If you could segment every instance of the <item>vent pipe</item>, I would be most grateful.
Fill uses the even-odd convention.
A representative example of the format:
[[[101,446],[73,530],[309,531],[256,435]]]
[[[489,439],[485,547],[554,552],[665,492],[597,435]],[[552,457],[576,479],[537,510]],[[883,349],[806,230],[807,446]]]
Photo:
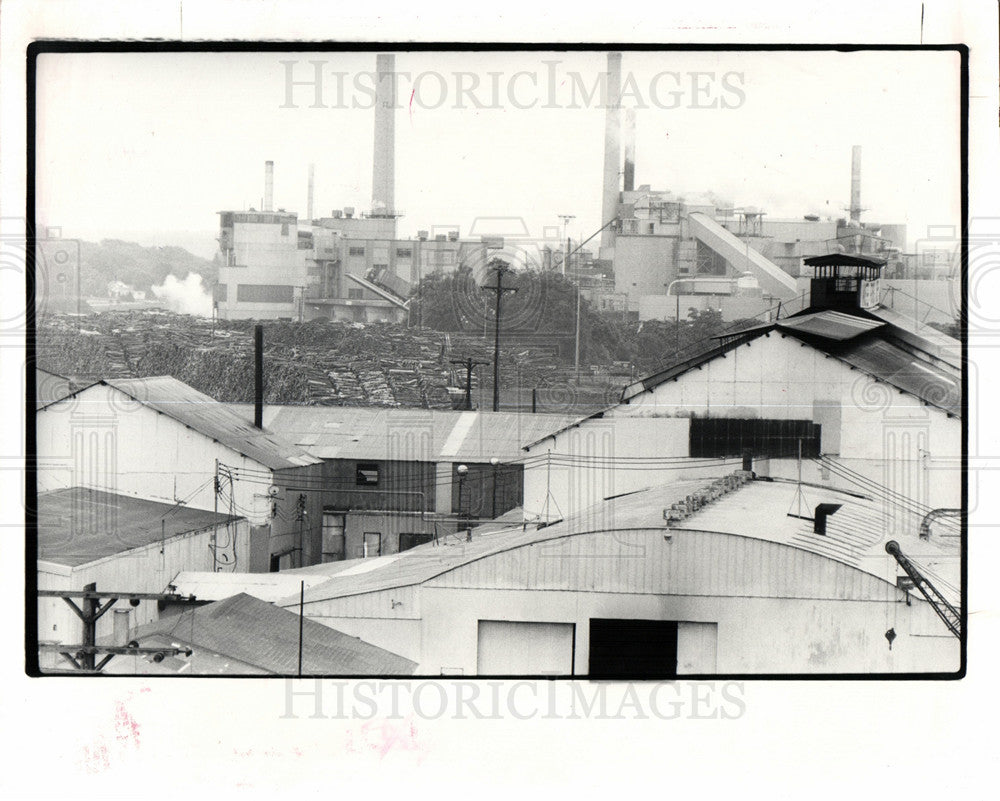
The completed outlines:
[[[852,150],[851,185],[850,218],[851,223],[856,226],[860,225],[861,203],[861,145],[853,145]]]
[[[606,90],[605,95],[606,113],[604,167],[602,210],[602,224],[608,224],[617,216],[618,212],[621,160],[620,139],[620,98],[621,76],[621,53],[611,52],[607,56]],[[612,258],[615,239],[614,227],[610,225],[602,230],[600,242],[600,259],[608,259]]]
[[[264,383],[263,368],[263,326],[259,324],[254,327],[254,377],[255,381],[254,398],[254,424],[256,428],[262,429]]]
[[[636,120],[635,109],[630,108],[625,111],[624,142],[624,158],[623,187],[625,192],[634,192],[635,160],[635,128]]]
[[[826,535],[826,529],[827,517],[834,514],[841,508],[842,504],[825,503],[821,503],[816,506],[814,516],[814,533],[821,535]]]
[[[268,212],[272,211],[273,205],[273,175],[274,165],[273,161],[265,161],[265,192],[262,207],[262,211]]]

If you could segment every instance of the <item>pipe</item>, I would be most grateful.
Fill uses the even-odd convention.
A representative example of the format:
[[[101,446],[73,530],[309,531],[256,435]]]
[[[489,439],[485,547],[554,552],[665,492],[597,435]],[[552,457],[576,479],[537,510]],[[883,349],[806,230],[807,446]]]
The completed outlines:
[[[254,394],[254,424],[256,428],[262,429],[263,401],[264,390],[263,375],[263,326],[259,324],[254,327],[254,357],[255,361],[254,372],[255,385]]]
[[[273,161],[265,161],[265,191],[262,211],[269,212],[273,210],[273,175],[274,165]]]

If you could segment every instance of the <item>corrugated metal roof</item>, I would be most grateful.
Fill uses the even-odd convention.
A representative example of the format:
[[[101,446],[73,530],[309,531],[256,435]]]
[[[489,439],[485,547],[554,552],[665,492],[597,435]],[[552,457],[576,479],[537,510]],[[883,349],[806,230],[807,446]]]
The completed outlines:
[[[340,570],[333,569],[323,573],[317,573],[298,575],[291,575],[287,571],[270,573],[227,573],[207,571],[182,571],[170,582],[179,594],[186,596],[190,595],[202,601],[217,601],[243,593],[268,602],[273,602],[291,595],[299,591],[301,582],[305,582],[307,588],[325,581]],[[343,563],[328,563],[337,566]],[[316,568],[325,567],[317,564]]]
[[[171,376],[134,379],[110,379],[103,382],[142,403],[223,444],[270,469],[282,469],[316,463],[320,461],[277,435],[256,428],[233,410]]]
[[[38,559],[73,567],[141,547],[188,532],[203,530],[214,525],[223,525],[232,518],[226,515],[112,493],[78,487],[41,492],[37,499],[38,521]]]
[[[836,341],[844,341],[884,326],[884,322],[864,318],[832,310],[824,311],[787,318],[776,322],[778,328],[817,336]]]
[[[523,458],[520,446],[573,420],[567,415],[480,412],[342,407],[271,406],[264,409],[268,428],[321,459],[360,459],[413,461],[488,462],[493,456],[507,462]]]
[[[133,638],[141,644],[148,638],[165,637],[175,642],[219,654],[279,675],[296,675],[298,669],[299,627],[302,623],[302,641],[303,673],[310,675],[412,675],[417,666],[415,662],[309,619],[301,620],[298,615],[246,594],[241,593],[221,601],[188,610],[176,616],[170,616],[139,628]]]

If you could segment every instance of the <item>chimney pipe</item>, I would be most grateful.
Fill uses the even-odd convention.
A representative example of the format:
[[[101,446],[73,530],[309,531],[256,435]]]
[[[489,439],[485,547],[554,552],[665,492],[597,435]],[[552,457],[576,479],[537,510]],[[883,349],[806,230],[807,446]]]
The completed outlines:
[[[273,201],[273,172],[274,166],[273,161],[265,161],[265,194],[263,200],[262,211],[268,212],[272,211]]]
[[[852,150],[851,187],[850,216],[851,223],[856,226],[860,225],[861,203],[861,145],[853,145]]]
[[[374,143],[372,213],[381,216],[392,216],[394,211],[394,157],[395,149],[394,132],[395,110],[395,67],[393,54],[377,54],[376,59],[376,100],[374,112]]]
[[[623,179],[625,192],[634,192],[635,157],[635,109],[630,108],[625,111],[624,145],[624,174]]]
[[[814,533],[821,535],[825,535],[827,518],[841,508],[842,504],[820,503],[815,507],[814,520]]]
[[[118,608],[114,610],[113,623],[113,641],[115,646],[120,647],[125,647],[129,641],[129,617],[131,610],[130,608]]]
[[[613,52],[607,54],[607,78],[605,98],[607,106],[606,115],[604,169],[602,209],[602,224],[606,224],[616,217],[618,212],[621,158],[620,141],[620,98],[621,76],[621,53]],[[615,240],[615,233],[612,226],[602,229],[600,243],[600,259],[611,259]]]
[[[314,203],[314,171],[315,165],[310,162],[308,169],[307,212],[307,221],[311,224],[313,219]]]
[[[255,380],[254,403],[254,426],[259,429],[263,428],[262,422],[263,410],[263,326],[259,324],[254,327],[254,351],[255,363],[254,374]]]

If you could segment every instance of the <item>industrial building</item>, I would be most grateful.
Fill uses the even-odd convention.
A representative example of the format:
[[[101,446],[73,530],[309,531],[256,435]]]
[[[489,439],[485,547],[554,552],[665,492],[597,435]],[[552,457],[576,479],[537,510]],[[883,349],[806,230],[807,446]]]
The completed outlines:
[[[323,462],[321,472],[322,520],[322,562],[393,554],[485,519],[494,519],[522,505],[523,468],[521,447],[547,432],[569,423],[571,418],[561,415],[332,407],[267,406],[262,417],[266,428]],[[258,479],[236,472],[236,483],[252,482]]]
[[[87,584],[96,583],[98,590],[140,593],[162,593],[179,571],[248,571],[250,564],[250,532],[248,520],[240,517],[76,486],[40,493],[37,500],[37,566],[38,590],[82,591]],[[81,642],[80,619],[61,598],[51,597],[38,600],[38,633],[40,645]],[[113,615],[126,614],[130,626],[139,626],[159,618],[158,602],[146,599],[133,606],[122,604],[97,622],[97,636],[111,635]],[[43,651],[43,664],[54,664],[59,655],[53,650]]]
[[[282,490],[290,486],[310,487],[321,476],[321,461],[265,430],[256,427],[230,409],[170,376],[141,379],[112,379],[100,381],[39,409],[36,415],[38,459],[38,484],[40,491],[80,487],[169,504],[174,507],[223,513],[246,518],[251,527],[248,570],[263,571],[319,562],[321,541],[318,526],[307,525],[323,515],[319,493]],[[252,475],[260,480],[252,483],[236,481],[235,475]]]
[[[878,303],[880,262],[841,254],[806,260],[815,275],[811,282],[810,304],[803,312],[718,337],[697,354],[626,386],[619,402],[526,446],[524,510],[550,520],[577,513],[605,498],[675,477],[703,475],[715,465],[737,463],[748,449],[762,475],[805,478],[831,487],[869,482],[926,510],[960,508],[963,399],[959,343],[929,327],[914,328]]]
[[[165,652],[139,656],[117,656],[103,672],[111,674],[122,673],[132,675],[227,675],[231,676],[302,675],[341,675],[400,676],[413,674],[416,665],[412,661],[310,620],[302,621],[298,614],[245,594],[237,593],[231,597],[169,616],[130,631],[128,640],[145,649],[165,648]],[[185,649],[180,655],[165,655],[169,648]]]
[[[897,581],[897,565],[885,552],[884,508],[858,494],[776,480],[755,479],[739,471],[713,480],[681,481],[614,499],[611,514],[588,512],[542,528],[495,530],[474,538],[424,545],[400,554],[379,558],[362,572],[345,571],[305,591],[305,616],[413,659],[421,675],[587,675],[593,678],[661,678],[726,674],[947,672],[959,669],[959,642],[930,605]],[[954,601],[957,594],[958,540],[923,541],[913,532],[898,541],[903,550],[917,554]],[[813,507],[788,516],[801,492]],[[297,594],[279,603],[289,609],[300,604]],[[592,527],[596,516],[610,521],[605,527]]]

